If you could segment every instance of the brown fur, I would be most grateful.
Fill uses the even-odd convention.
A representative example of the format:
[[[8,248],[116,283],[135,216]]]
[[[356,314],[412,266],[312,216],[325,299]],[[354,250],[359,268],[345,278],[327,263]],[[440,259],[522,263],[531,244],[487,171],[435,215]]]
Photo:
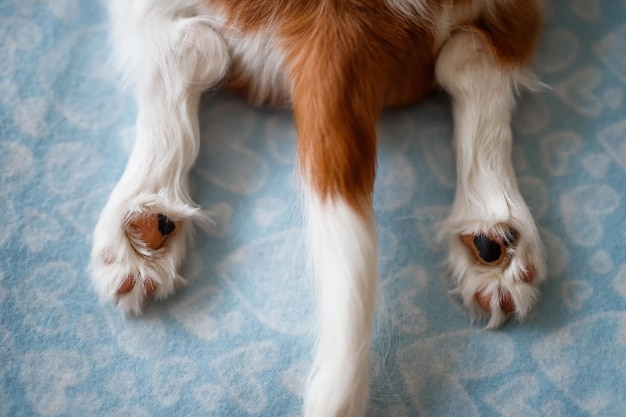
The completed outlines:
[[[427,2],[432,20],[404,15],[393,9],[383,0],[217,0],[228,12],[230,23],[243,32],[272,31],[280,40],[287,57],[285,65],[289,78],[295,119],[299,135],[299,162],[305,178],[322,199],[342,197],[357,209],[368,211],[374,184],[376,156],[376,123],[382,108],[407,105],[424,97],[435,88],[434,68],[437,52],[434,23],[443,7],[459,7],[471,9],[476,0],[431,0]],[[458,28],[479,31],[489,39],[495,58],[502,64],[503,69],[526,63],[532,55],[538,37],[540,21],[536,0],[502,0],[492,10],[469,20],[460,20]],[[242,90],[248,85],[235,68],[233,87]]]

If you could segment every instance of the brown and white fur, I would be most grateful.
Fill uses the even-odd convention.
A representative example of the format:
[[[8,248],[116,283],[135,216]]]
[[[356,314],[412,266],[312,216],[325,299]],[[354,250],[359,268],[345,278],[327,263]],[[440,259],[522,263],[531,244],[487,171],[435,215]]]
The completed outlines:
[[[490,329],[501,325],[508,316],[524,319],[538,296],[538,286],[546,275],[543,249],[533,218],[518,188],[510,156],[512,143],[510,120],[517,90],[536,84],[527,67],[538,37],[540,18],[536,0],[109,0],[117,62],[126,81],[136,92],[139,108],[136,143],[125,171],[103,211],[94,233],[91,267],[93,282],[102,299],[115,302],[123,312],[139,313],[145,297],[167,298],[184,279],[177,274],[194,221],[205,217],[189,196],[188,173],[198,153],[199,141],[197,115],[201,92],[219,85],[244,92],[255,105],[291,103],[298,134],[298,161],[319,300],[319,338],[305,397],[305,417],[362,416],[367,401],[369,349],[377,284],[377,240],[372,201],[376,164],[376,123],[383,108],[411,104],[440,86],[452,96],[455,127],[453,141],[457,157],[457,190],[452,209],[439,234],[449,243],[449,264],[457,292],[474,317],[487,318]],[[490,247],[499,256],[481,254]]]

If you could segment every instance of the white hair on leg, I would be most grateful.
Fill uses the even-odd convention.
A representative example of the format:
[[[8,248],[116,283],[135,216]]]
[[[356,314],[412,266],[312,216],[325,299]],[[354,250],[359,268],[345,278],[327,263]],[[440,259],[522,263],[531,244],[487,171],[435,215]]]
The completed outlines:
[[[436,75],[439,82],[452,96],[455,127],[454,143],[457,159],[457,188],[453,207],[441,233],[442,237],[447,238],[450,246],[449,263],[457,285],[456,291],[469,309],[479,316],[485,316],[485,307],[491,314],[487,328],[496,328],[504,322],[510,313],[521,319],[527,315],[539,294],[537,287],[546,277],[544,250],[534,220],[518,188],[511,159],[512,136],[510,121],[518,85],[530,83],[533,79],[520,69],[504,69],[499,66],[483,33],[469,29],[456,32],[443,47],[436,64]]]
[[[363,416],[368,396],[368,376],[370,349],[378,275],[376,229],[371,211],[359,212],[339,198],[320,201],[319,197],[309,190],[306,194],[306,207],[313,265],[315,275],[318,301],[319,333],[313,365],[305,395],[304,408],[306,417],[354,417]]]
[[[139,313],[145,297],[153,292],[156,298],[163,298],[172,293],[177,285],[183,281],[176,271],[184,256],[186,242],[191,233],[190,221],[204,218],[190,198],[187,176],[198,153],[199,141],[197,114],[200,95],[204,90],[220,81],[228,70],[229,58],[227,48],[221,36],[212,26],[210,20],[202,17],[187,17],[186,11],[195,1],[136,0],[132,2],[114,0],[109,3],[116,61],[127,83],[133,86],[137,96],[139,110],[136,125],[137,135],[135,144],[124,174],[114,189],[94,231],[91,264],[91,273],[95,288],[103,301],[117,301],[121,310]],[[149,223],[163,233],[162,242],[152,245],[144,239]]]

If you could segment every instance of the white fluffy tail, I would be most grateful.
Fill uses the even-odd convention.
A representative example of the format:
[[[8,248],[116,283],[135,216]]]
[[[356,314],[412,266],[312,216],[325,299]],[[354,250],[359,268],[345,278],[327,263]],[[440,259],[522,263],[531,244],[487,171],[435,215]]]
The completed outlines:
[[[368,373],[372,330],[378,273],[376,231],[371,209],[361,213],[344,201],[328,199],[322,202],[316,196],[308,195],[307,202],[308,223],[318,299],[319,335],[313,366],[308,383],[304,403],[305,417],[356,417],[364,414],[368,393]]]

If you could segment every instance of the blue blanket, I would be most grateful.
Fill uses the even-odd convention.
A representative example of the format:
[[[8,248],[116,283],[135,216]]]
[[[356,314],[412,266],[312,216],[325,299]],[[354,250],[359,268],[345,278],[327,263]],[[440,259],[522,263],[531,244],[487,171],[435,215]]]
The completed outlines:
[[[126,416],[265,416],[290,417],[300,415],[301,389],[311,358],[312,295],[306,268],[294,168],[295,132],[289,112],[252,109],[238,97],[222,94],[206,96],[201,110],[202,151],[193,175],[196,201],[213,214],[217,226],[208,234],[199,234],[184,267],[190,285],[165,302],[150,304],[141,318],[123,317],[112,306],[99,304],[86,272],[91,232],[108,195],[124,168],[133,140],[134,100],[118,90],[107,64],[106,15],[101,3],[72,0],[3,0],[0,11],[0,416]],[[455,183],[449,102],[443,93],[409,109],[386,113],[379,124],[380,148],[375,204],[380,228],[381,282],[371,368],[372,382],[367,417],[460,416],[626,416],[626,108],[626,3],[622,0],[551,0],[546,6],[546,24],[535,66],[548,91],[522,95],[513,122],[516,139],[514,158],[520,186],[542,231],[549,257],[549,280],[531,317],[523,324],[510,322],[499,331],[486,331],[468,319],[458,301],[451,296],[444,266],[445,250],[433,243],[434,226],[450,209]]]

